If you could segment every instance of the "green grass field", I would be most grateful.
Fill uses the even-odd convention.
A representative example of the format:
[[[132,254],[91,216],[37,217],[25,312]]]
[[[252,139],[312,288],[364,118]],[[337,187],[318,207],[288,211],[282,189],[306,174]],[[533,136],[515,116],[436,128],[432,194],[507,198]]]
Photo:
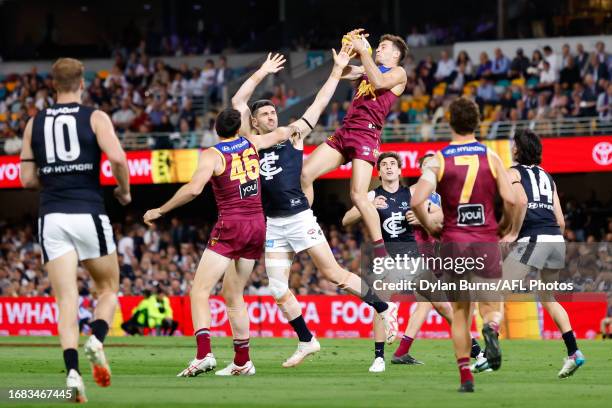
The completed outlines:
[[[580,341],[580,345],[587,358],[587,364],[569,379],[559,380],[556,376],[562,362],[564,347],[561,341],[502,341],[504,360],[500,372],[479,374],[476,378],[476,394],[457,394],[458,378],[450,341],[442,340],[416,340],[410,353],[426,362],[424,366],[396,366],[388,363],[395,346],[387,347],[387,372],[380,374],[370,374],[367,370],[373,358],[373,343],[366,340],[322,340],[322,352],[296,369],[283,369],[279,364],[294,351],[295,341],[288,339],[253,339],[251,356],[257,368],[257,376],[220,378],[211,373],[194,378],[176,378],[177,374],[194,355],[194,338],[108,338],[106,352],[113,368],[112,387],[104,389],[97,387],[91,378],[89,366],[81,352],[81,368],[86,381],[89,406],[104,407],[118,405],[128,407],[180,406],[333,407],[397,407],[488,407],[596,407],[609,406],[612,396],[612,342]],[[57,338],[25,337],[0,338],[0,388],[39,388],[64,386],[65,373]],[[213,347],[219,366],[223,367],[232,357],[231,340],[214,338]],[[12,406],[28,406],[23,402]],[[0,402],[0,406],[10,406],[5,402]],[[40,407],[41,403],[29,404]]]

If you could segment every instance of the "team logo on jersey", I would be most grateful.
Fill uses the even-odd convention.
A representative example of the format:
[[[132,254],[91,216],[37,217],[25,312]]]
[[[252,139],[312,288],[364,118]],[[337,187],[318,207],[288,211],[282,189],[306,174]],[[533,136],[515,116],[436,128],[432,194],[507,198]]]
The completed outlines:
[[[608,142],[600,142],[594,146],[592,153],[593,160],[598,164],[602,166],[606,166],[612,164],[612,144]]]
[[[457,210],[458,215],[457,224],[459,226],[475,226],[484,225],[485,222],[484,207],[482,204],[465,204],[457,206]]]
[[[363,79],[360,84],[357,90],[355,97],[355,99],[358,99],[363,96],[364,97],[370,97],[374,100],[376,100],[376,88],[365,79]]]
[[[405,201],[404,201],[400,204],[399,208],[403,210],[407,210],[408,208],[408,203]]]
[[[257,179],[255,179],[243,184],[239,184],[240,195],[241,199],[258,195],[258,184]]]
[[[260,160],[260,174],[264,176],[266,180],[271,180],[274,176],[283,171],[282,167],[276,167],[276,161],[280,158],[279,155],[274,152],[266,152]]]
[[[292,198],[291,197],[290,202],[291,207],[294,207],[300,205],[302,202],[303,201],[299,198]]]
[[[397,238],[401,234],[406,233],[406,228],[401,225],[404,219],[402,212],[392,212],[391,216],[386,219],[383,223],[383,229],[389,234],[391,238]]]

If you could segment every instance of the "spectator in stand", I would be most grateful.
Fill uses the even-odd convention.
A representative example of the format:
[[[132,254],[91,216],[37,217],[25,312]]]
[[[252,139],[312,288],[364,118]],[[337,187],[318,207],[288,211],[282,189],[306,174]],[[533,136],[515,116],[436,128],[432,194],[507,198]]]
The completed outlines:
[[[218,103],[222,102],[223,89],[226,84],[232,79],[232,70],[228,67],[227,63],[227,59],[224,55],[219,58],[219,66],[215,70],[214,80],[214,84],[211,95],[211,101],[214,103]]]
[[[539,91],[552,91],[554,85],[557,81],[557,74],[555,70],[551,67],[551,63],[546,59],[543,63],[543,68],[540,73],[539,82],[537,86]]]
[[[494,104],[498,99],[492,79],[488,79],[482,78],[480,84],[477,89],[477,97],[476,99],[480,106],[481,105]]]
[[[120,109],[114,112],[111,118],[113,123],[115,127],[121,134],[130,128],[136,116],[130,105],[130,101],[127,99],[123,99],[121,102]]]
[[[490,59],[489,58],[487,53],[483,51],[480,55],[479,60],[480,63],[476,72],[476,77],[480,79],[481,78],[486,78],[490,77],[492,73],[491,69],[492,67],[492,63]]]
[[[468,53],[463,50],[458,53],[456,60],[456,67],[459,67],[462,63],[465,65],[464,72],[467,77],[472,77],[474,74],[474,68]]]
[[[441,54],[441,58],[438,62],[436,71],[434,77],[439,82],[447,82],[450,76],[455,69],[455,62],[451,59],[449,57],[448,51],[442,49]]]
[[[501,48],[496,48],[494,52],[495,56],[492,64],[491,71],[493,78],[497,80],[504,79],[508,77],[508,73],[510,66],[510,62],[508,58],[503,54]]]
[[[567,43],[562,46],[562,50],[560,58],[560,63],[559,70],[561,70],[565,68],[569,65],[570,61],[574,60],[574,58],[571,54],[571,50],[570,46]]]
[[[196,119],[196,115],[192,108],[192,103],[191,99],[187,98],[183,102],[183,107],[180,112],[179,120],[186,120],[189,126],[189,130],[191,131],[195,129]]]
[[[270,99],[274,104],[277,108],[284,108],[286,104],[287,96],[286,96],[282,85],[275,85],[273,89],[273,94],[271,98]]]
[[[569,111],[569,100],[567,96],[564,92],[561,85],[557,82],[554,86],[554,91],[552,99],[550,104],[551,106],[551,117],[560,119],[568,115]]]
[[[605,43],[602,41],[598,41],[595,46],[596,49],[595,53],[600,63],[605,66],[608,67],[612,64],[612,56],[605,51]]]
[[[585,71],[586,74],[593,76],[595,83],[599,83],[600,80],[609,80],[610,78],[607,65],[601,62],[600,54],[593,53],[590,58]]]
[[[565,67],[561,69],[559,82],[564,90],[569,90],[573,89],[575,83],[577,83],[581,81],[580,71],[576,64],[576,58],[569,58]]]
[[[406,42],[409,47],[414,48],[423,47],[428,45],[428,41],[426,36],[418,32],[418,28],[415,26],[413,26],[410,34],[406,37]]]
[[[552,48],[548,45],[547,45],[543,47],[544,56],[544,60],[548,62],[552,71],[556,73],[560,70],[560,65],[558,56],[553,52]]]
[[[583,75],[584,77],[584,72],[588,63],[589,59],[589,55],[584,49],[583,45],[579,42],[576,46],[576,54],[575,61],[576,65],[579,70],[581,78]]]
[[[599,94],[596,107],[598,113],[598,117],[600,121],[609,123],[612,122],[612,82],[607,87],[606,91]]]
[[[447,88],[447,93],[451,94],[462,95],[464,86],[468,83],[468,77],[466,73],[466,66],[464,62],[461,62],[449,77],[448,80],[449,84]]]
[[[330,105],[329,109],[325,116],[325,127],[334,127],[339,126],[342,122],[346,113],[341,109],[340,105],[337,101],[333,101]]]
[[[200,75],[202,83],[204,87],[204,93],[207,94],[211,92],[215,84],[215,79],[216,71],[214,61],[211,59],[207,59],[205,62],[204,67]]]
[[[528,77],[534,77],[539,78],[540,73],[543,68],[543,61],[544,61],[542,53],[538,50],[533,50],[532,57],[529,68],[527,69],[527,73]]]
[[[530,64],[529,59],[525,56],[522,48],[518,48],[515,56],[511,63],[510,67],[509,76],[511,78],[516,78],[525,76]]]
[[[288,108],[294,105],[300,101],[301,99],[297,94],[296,90],[293,88],[289,88],[288,92],[287,93],[287,97],[285,107]]]

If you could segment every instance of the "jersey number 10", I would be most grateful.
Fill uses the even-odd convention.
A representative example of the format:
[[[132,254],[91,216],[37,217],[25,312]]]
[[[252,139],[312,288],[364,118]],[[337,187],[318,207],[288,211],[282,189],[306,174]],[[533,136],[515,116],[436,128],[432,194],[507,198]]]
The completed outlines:
[[[80,156],[80,146],[77,132],[76,117],[68,115],[61,115],[57,117],[47,116],[44,123],[44,135],[47,164],[56,163],[56,157],[65,162],[75,161]],[[66,145],[65,130],[67,130],[68,136],[68,149]]]

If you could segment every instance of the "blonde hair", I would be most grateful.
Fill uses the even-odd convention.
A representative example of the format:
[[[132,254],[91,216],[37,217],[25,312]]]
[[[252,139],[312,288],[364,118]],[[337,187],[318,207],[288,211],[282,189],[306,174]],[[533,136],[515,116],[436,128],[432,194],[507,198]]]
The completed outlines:
[[[51,73],[52,75],[54,87],[57,92],[74,92],[78,90],[84,73],[84,67],[81,61],[71,58],[60,58],[53,64]]]

